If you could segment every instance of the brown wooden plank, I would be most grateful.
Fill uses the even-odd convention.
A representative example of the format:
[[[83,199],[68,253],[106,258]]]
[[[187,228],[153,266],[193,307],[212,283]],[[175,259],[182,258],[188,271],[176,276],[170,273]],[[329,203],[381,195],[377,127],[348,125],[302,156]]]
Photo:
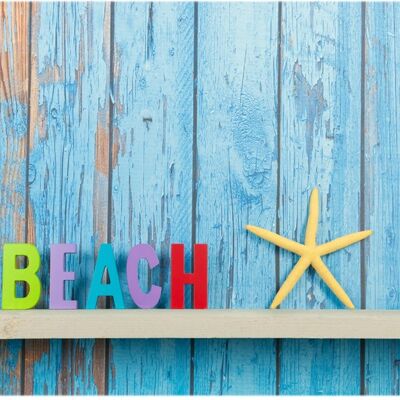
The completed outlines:
[[[0,161],[0,215],[1,219],[0,230],[0,244],[2,245],[7,242],[24,242],[26,233],[26,157],[28,117],[29,82],[28,66],[29,62],[29,3],[0,3]],[[20,339],[15,341],[0,341],[0,395],[13,395],[20,394],[22,389],[21,379],[23,343]],[[2,264],[2,254],[0,254],[0,272]]]

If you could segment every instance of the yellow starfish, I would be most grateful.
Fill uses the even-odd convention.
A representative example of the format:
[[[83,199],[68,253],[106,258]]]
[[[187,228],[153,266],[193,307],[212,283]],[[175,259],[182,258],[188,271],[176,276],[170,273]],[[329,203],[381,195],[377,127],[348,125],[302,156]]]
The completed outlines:
[[[313,267],[323,280],[341,301],[345,305],[350,308],[354,308],[353,304],[348,296],[323,262],[321,256],[327,255],[364,239],[373,233],[372,230],[368,230],[350,234],[321,245],[317,245],[316,240],[318,220],[318,191],[315,187],[312,192],[310,198],[309,213],[304,244],[299,243],[267,230],[254,226],[246,225],[246,229],[258,236],[282,248],[301,256],[301,257],[288,276],[276,295],[270,307],[274,309],[280,305],[309,266]]]

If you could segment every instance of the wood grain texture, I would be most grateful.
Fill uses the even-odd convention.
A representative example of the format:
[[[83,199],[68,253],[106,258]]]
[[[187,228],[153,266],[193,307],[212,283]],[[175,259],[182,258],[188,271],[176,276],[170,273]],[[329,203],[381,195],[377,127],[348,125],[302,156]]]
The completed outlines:
[[[280,188],[279,211],[281,234],[296,241],[303,240],[309,196],[313,186],[320,189],[320,209],[318,239],[319,244],[359,229],[360,167],[361,32],[361,4],[309,3],[288,3],[282,5],[282,122],[280,160]],[[280,394],[358,394],[360,389],[360,352],[359,343],[355,341],[282,341],[280,356]],[[308,308],[312,309],[341,308],[341,304],[313,270],[309,268],[282,305],[283,308]],[[326,264],[349,295],[356,307],[360,306],[361,297],[360,276],[360,257],[359,244],[325,257]],[[280,278],[282,282],[297,261],[298,257],[280,250]]]
[[[160,308],[169,308],[169,247],[172,241],[185,243],[187,269],[191,263],[191,241],[209,243],[210,308],[268,308],[274,295],[276,277],[282,282],[297,259],[242,231],[247,222],[277,231],[293,239],[303,239],[310,190],[317,184],[321,194],[319,242],[354,231],[362,225],[376,232],[365,244],[366,282],[360,282],[362,260],[358,245],[325,258],[326,262],[356,305],[361,307],[361,287],[365,283],[365,307],[399,310],[398,235],[399,162],[397,108],[399,101],[397,4],[366,4],[364,39],[360,3],[238,4],[116,4],[112,25],[110,4],[0,3],[0,59],[0,243],[26,240],[37,243],[43,258],[42,274],[45,294],[40,307],[47,307],[49,244],[62,241],[77,242],[80,254],[68,257],[68,266],[77,272],[77,281],[67,288],[83,307],[99,243],[111,239],[123,278],[128,247],[141,242],[154,245],[162,264],[150,277],[144,264],[139,272],[145,289],[151,278],[165,286]],[[107,355],[105,342],[89,340],[26,341],[17,340],[0,342],[0,394],[102,393],[107,390],[113,394],[245,394],[264,393],[301,394],[400,394],[399,364],[400,350],[398,341],[366,341],[365,370],[361,370],[359,341],[281,340],[227,340],[151,340],[113,340]],[[281,307],[319,309],[342,307],[312,270],[305,275]],[[123,283],[127,307],[131,306],[125,279]],[[110,122],[109,98],[113,104]]]
[[[320,338],[328,339],[343,338],[370,338],[387,339],[400,338],[400,312],[396,310],[263,310],[234,309],[184,310],[111,310],[48,310],[4,311],[0,312],[0,338],[8,339],[23,338],[135,338],[143,339],[166,338],[189,338],[305,338],[309,339]],[[241,350],[239,356],[230,351],[226,364],[241,362],[246,365],[246,350],[250,351],[253,345],[251,340],[234,340],[225,342]],[[205,342],[214,346],[223,341],[214,340]],[[147,340],[147,344],[157,344],[155,340]],[[129,341],[119,341],[129,347]],[[154,367],[155,360],[147,360]],[[122,357],[123,345],[118,356]],[[168,345],[168,340],[162,342]]]
[[[32,38],[32,79],[30,149],[29,204],[31,215],[29,222],[29,241],[35,243],[42,257],[41,276],[43,289],[40,306],[48,308],[49,276],[49,245],[53,243],[77,243],[78,251],[76,255],[69,255],[66,265],[77,274],[75,282],[67,285],[68,295],[78,300],[78,307],[84,309],[97,247],[106,240],[107,218],[108,142],[107,128],[108,124],[109,22],[109,6],[104,4],[66,3],[44,3],[33,5]],[[27,341],[26,349],[25,393],[44,394],[91,394],[104,393],[105,377],[105,341],[55,341]]]
[[[159,255],[160,264],[150,276],[144,263],[139,270],[143,290],[147,290],[151,281],[164,287],[158,308],[169,308],[169,290],[170,268],[169,256],[171,243],[184,243],[188,257],[186,261],[190,266],[192,198],[192,187],[193,51],[193,4],[117,3],[115,7],[114,74],[112,201],[112,242],[119,262],[126,307],[133,307],[126,281],[125,265],[129,246],[140,243],[150,243]],[[188,394],[190,385],[190,342],[169,340],[137,341],[112,340],[110,344],[109,387],[109,394]]]
[[[0,3],[0,10],[0,153],[0,242],[1,246],[8,242],[24,242],[26,234],[25,228],[26,216],[26,150],[27,144],[29,88],[28,80],[29,50],[29,3]],[[13,341],[0,341],[0,395],[21,394],[21,366],[23,362],[22,341],[17,340]],[[0,274],[2,270],[2,251],[0,257]]]
[[[399,171],[400,155],[399,132],[400,126],[398,116],[400,84],[399,80],[400,48],[398,38],[400,34],[398,23],[400,8],[398,4],[384,3],[366,5],[365,68],[365,129],[364,133],[365,143],[365,224],[374,227],[375,233],[365,248],[366,288],[366,308],[400,309],[399,297],[400,275],[398,267],[400,258],[400,244],[398,240],[400,221],[399,204],[400,186],[400,175]],[[365,368],[365,393],[370,394],[400,395],[399,361],[400,357],[399,341],[373,341],[366,344]]]
[[[262,308],[270,306],[275,289],[274,247],[245,232],[244,226],[249,223],[274,229],[276,213],[277,149],[276,103],[277,97],[278,4],[222,4],[200,3],[198,11],[198,87],[197,142],[198,160],[196,175],[196,243],[208,243],[209,263],[209,308]],[[215,340],[211,341],[195,341],[194,356],[194,394],[266,394],[275,392],[275,344],[273,340],[236,341]]]

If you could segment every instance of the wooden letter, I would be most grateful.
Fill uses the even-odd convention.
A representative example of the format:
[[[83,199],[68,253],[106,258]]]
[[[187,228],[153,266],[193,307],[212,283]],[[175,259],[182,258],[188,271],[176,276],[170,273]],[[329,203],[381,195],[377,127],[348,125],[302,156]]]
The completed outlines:
[[[113,297],[115,306],[118,309],[125,309],[122,292],[119,280],[117,268],[112,248],[110,244],[101,244],[92,280],[89,291],[86,309],[96,309],[97,299],[100,296],[109,296]],[[107,268],[109,279],[109,283],[107,284],[102,283],[102,277],[107,266]]]
[[[10,310],[27,309],[33,308],[39,302],[41,291],[41,282],[36,274],[40,267],[40,256],[36,247],[31,244],[27,244],[5,243],[3,250],[3,273],[2,296],[2,308]],[[25,297],[20,298],[16,297],[16,282],[27,282],[29,289]],[[28,262],[26,268],[17,268],[16,261],[17,256],[25,256]]]
[[[75,280],[75,273],[72,271],[64,271],[65,261],[65,254],[72,253],[76,253],[77,245],[73,243],[68,244],[54,244],[50,246],[50,290],[49,309],[77,309],[77,300],[66,300],[64,295],[65,289],[64,282],[67,280]]]
[[[208,302],[208,286],[207,263],[207,244],[194,244],[194,273],[184,273],[184,244],[171,244],[171,308],[176,309],[184,308],[184,284],[192,284],[194,288],[194,309],[202,309],[207,308]]]
[[[157,304],[161,295],[161,287],[156,285],[152,285],[150,290],[148,293],[144,293],[141,289],[138,277],[139,259],[146,259],[151,270],[159,264],[158,258],[153,248],[147,244],[141,244],[133,247],[129,254],[127,262],[127,276],[129,291],[134,302],[141,308],[154,308]]]

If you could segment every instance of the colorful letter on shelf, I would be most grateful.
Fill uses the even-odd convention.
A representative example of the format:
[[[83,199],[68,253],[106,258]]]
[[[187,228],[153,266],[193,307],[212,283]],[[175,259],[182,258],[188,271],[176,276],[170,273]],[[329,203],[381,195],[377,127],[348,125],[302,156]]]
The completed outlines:
[[[141,308],[152,308],[156,306],[160,299],[161,293],[161,287],[156,285],[152,285],[150,290],[148,293],[144,293],[141,289],[138,276],[139,264],[140,259],[146,259],[151,270],[159,264],[158,258],[153,248],[147,244],[140,244],[133,247],[128,255],[126,271],[129,290],[133,301]]]
[[[96,309],[97,298],[101,296],[109,296],[113,297],[114,303],[117,309],[125,309],[123,297],[118,275],[117,267],[112,248],[110,244],[102,244],[100,248],[88,296],[86,308],[89,309]],[[103,283],[102,280],[106,266],[109,278],[109,283]]]
[[[185,273],[184,260],[184,244],[171,244],[171,308],[178,309],[184,308],[184,287],[188,284],[193,285],[194,293],[194,309],[202,309],[207,308],[208,302],[208,286],[207,263],[207,244],[194,244],[194,269],[193,273]]]
[[[36,246],[29,244],[5,243],[3,249],[3,274],[2,297],[2,308],[10,310],[27,309],[33,308],[39,302],[41,291],[41,283],[37,275],[40,265],[40,256]],[[16,292],[16,282],[26,282],[28,286],[28,290],[26,296],[22,297],[17,297]],[[26,268],[17,268],[17,256],[24,256],[28,259]]]
[[[49,309],[77,309],[77,300],[65,300],[65,287],[64,282],[68,280],[73,281],[75,278],[75,273],[72,271],[65,271],[65,254],[72,253],[76,253],[77,245],[72,243],[67,244],[54,244],[50,246],[50,290]]]

